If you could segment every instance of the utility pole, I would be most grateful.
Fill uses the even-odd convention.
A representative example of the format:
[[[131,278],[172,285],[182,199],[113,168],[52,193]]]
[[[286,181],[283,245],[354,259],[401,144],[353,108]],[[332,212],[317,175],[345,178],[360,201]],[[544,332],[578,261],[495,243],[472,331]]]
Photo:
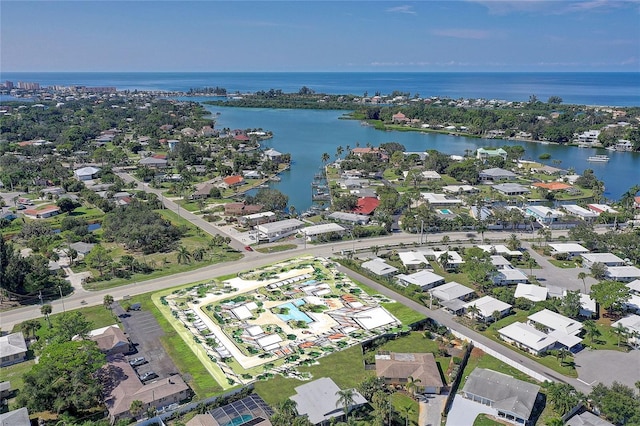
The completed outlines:
[[[57,286],[59,287],[60,294],[63,310],[63,312],[66,312],[65,308],[63,295],[62,292],[61,286]]]

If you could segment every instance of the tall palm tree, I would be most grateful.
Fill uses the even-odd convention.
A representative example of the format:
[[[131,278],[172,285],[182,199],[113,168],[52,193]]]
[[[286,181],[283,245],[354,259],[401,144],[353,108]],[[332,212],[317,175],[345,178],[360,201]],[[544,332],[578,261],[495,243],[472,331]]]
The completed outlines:
[[[185,263],[189,263],[191,259],[192,255],[191,254],[186,247],[182,246],[180,246],[177,251],[177,262],[180,264]]]
[[[618,324],[617,326],[612,328],[611,331],[613,334],[617,336],[617,345],[619,348],[621,341],[621,339],[627,334],[627,330],[622,324]]]
[[[203,260],[204,256],[206,251],[204,247],[200,247],[196,249],[192,252],[193,261],[194,260],[198,262]]]
[[[340,390],[335,395],[339,397],[336,403],[336,407],[341,406],[343,407],[345,414],[345,419],[348,420],[348,414],[350,410],[351,406],[354,402],[355,393],[354,389],[346,389]]]
[[[590,339],[591,343],[594,343],[595,339],[596,338],[601,335],[601,333],[596,324],[595,321],[591,320],[592,319],[588,319],[583,322],[583,327],[585,330],[586,334]]]
[[[419,383],[422,381],[411,376],[408,376],[406,386],[405,384],[405,389],[413,396],[415,396],[416,392],[419,387]]]
[[[324,152],[321,157],[323,164],[325,164],[329,161],[330,157],[330,155],[328,153]]]
[[[564,361],[567,357],[571,356],[571,352],[565,348],[561,348],[558,352],[557,356],[558,356],[560,363],[561,367],[564,363]]]
[[[480,313],[480,309],[474,304],[467,307],[466,310],[471,316],[474,319],[476,319],[477,315]]]
[[[409,417],[414,413],[414,409],[412,405],[401,406],[401,413],[405,419],[405,426],[408,426],[409,422]]]
[[[48,323],[49,328],[51,328],[52,327],[49,315],[52,313],[52,306],[49,304],[44,304],[46,305],[42,305],[40,312],[44,315]]]
[[[103,299],[103,305],[105,308],[106,309],[110,309],[113,303],[114,303],[114,299],[113,296],[109,295],[105,295]]]
[[[579,272],[578,275],[578,279],[580,279],[582,280],[585,292],[586,295],[587,293],[585,278],[588,276],[585,272]]]

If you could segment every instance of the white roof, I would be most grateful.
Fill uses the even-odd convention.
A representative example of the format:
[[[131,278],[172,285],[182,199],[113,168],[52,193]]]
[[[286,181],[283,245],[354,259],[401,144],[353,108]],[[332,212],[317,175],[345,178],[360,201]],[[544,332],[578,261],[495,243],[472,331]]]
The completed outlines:
[[[236,307],[231,309],[231,312],[240,320],[251,318],[253,315],[247,306],[243,305],[242,306]]]
[[[258,325],[254,325],[247,328],[246,327],[246,331],[250,336],[254,336],[259,335],[264,333],[263,329]]]
[[[515,322],[497,331],[504,336],[536,351],[537,352],[542,350],[554,344],[557,340],[527,324],[519,322]]]
[[[550,243],[549,245],[555,252],[560,253],[587,253],[590,251],[578,243]]]
[[[631,290],[640,293],[640,279],[637,279],[625,285]]]
[[[274,333],[263,337],[256,340],[257,343],[263,348],[272,347],[278,343],[282,341],[282,339],[279,335]]]
[[[430,204],[449,204],[451,205],[460,204],[463,202],[459,199],[448,199],[444,194],[428,193],[421,193],[422,198],[423,198]]]
[[[243,306],[246,306],[249,310],[253,310],[258,309],[258,306],[255,301],[254,303],[252,300],[252,302],[248,302]]]
[[[288,230],[292,228],[301,228],[305,223],[297,219],[285,219],[285,220],[274,222],[261,224],[257,226],[260,231],[266,233],[272,233],[284,231]]]
[[[615,255],[611,253],[585,253],[580,256],[589,261],[593,263],[597,262],[604,263],[624,263],[624,260]]]
[[[449,282],[428,291],[432,294],[432,296],[444,301],[448,301],[454,299],[458,299],[473,293],[475,291],[470,288],[460,284],[456,282]]]
[[[465,309],[471,306],[475,306],[479,309],[481,316],[488,317],[492,315],[494,311],[499,311],[501,312],[511,308],[510,304],[503,302],[490,296],[484,296],[484,297],[474,300],[465,304]]]
[[[528,279],[527,275],[518,269],[511,268],[502,269],[498,270],[496,276],[501,277],[503,281],[523,281],[521,280],[527,281]]]
[[[589,217],[594,218],[598,216],[598,214],[594,212],[577,205],[562,205],[562,208],[566,210],[568,213],[573,214],[580,217]]]
[[[461,256],[458,252],[454,251],[434,251],[434,255],[436,260],[439,260],[440,256],[446,253],[448,254],[449,258],[448,263],[451,264],[460,264],[465,263]]]
[[[399,252],[398,255],[401,261],[405,266],[410,265],[418,265],[423,263],[427,266],[428,262],[423,253],[412,251],[408,252]]]
[[[243,216],[241,217],[246,220],[251,220],[264,218],[268,218],[276,215],[274,214],[276,213],[269,211],[265,212],[261,212]]]
[[[522,256],[521,252],[516,250],[512,250],[508,249],[505,245],[496,245],[478,245],[476,246],[486,252],[490,253],[494,252],[501,255],[516,256]]]
[[[397,319],[382,307],[376,307],[355,313],[352,317],[364,330],[369,330],[395,323],[400,323]]]
[[[635,331],[640,332],[640,315],[633,314],[623,318],[611,324],[614,328],[621,324],[624,327],[629,331]]]
[[[311,236],[323,234],[333,232],[341,232],[345,230],[345,228],[336,223],[328,223],[324,224],[316,225],[302,229],[302,232],[307,236]]]
[[[101,170],[98,168],[89,166],[89,167],[80,168],[73,171],[76,176],[90,176],[95,174],[99,172]]]
[[[554,330],[548,335],[560,343],[568,348],[572,348],[574,346],[579,344],[583,339],[575,335],[565,333],[560,330]]]
[[[634,266],[618,266],[614,267],[608,267],[606,273],[607,276],[613,278],[640,278],[640,269]]]
[[[501,255],[492,255],[490,256],[492,265],[496,266],[511,266],[511,262],[509,261]]]
[[[430,285],[444,280],[444,278],[432,272],[427,270],[423,270],[409,275],[402,274],[397,276],[398,278],[408,283],[417,285],[421,287]]]
[[[479,191],[474,187],[470,185],[447,185],[442,187],[442,190],[446,192],[452,193],[465,192],[472,192]]]
[[[580,299],[581,309],[592,313],[596,313],[596,303],[589,295],[581,293],[580,295]]]
[[[441,179],[441,175],[437,172],[432,170],[428,170],[426,171],[422,171],[421,175],[422,173],[423,178],[428,179]]]
[[[580,332],[582,328],[582,324],[578,321],[546,309],[544,309],[527,317],[532,321],[543,325],[553,330],[559,330],[567,334],[575,335]]]
[[[515,291],[514,298],[523,297],[534,302],[546,300],[548,291],[546,287],[542,287],[537,285],[531,284],[518,283]]]
[[[398,271],[398,269],[392,266],[387,264],[384,260],[379,258],[376,258],[369,261],[365,262],[361,265],[363,268],[367,269],[375,274],[380,275],[386,275],[394,273]]]

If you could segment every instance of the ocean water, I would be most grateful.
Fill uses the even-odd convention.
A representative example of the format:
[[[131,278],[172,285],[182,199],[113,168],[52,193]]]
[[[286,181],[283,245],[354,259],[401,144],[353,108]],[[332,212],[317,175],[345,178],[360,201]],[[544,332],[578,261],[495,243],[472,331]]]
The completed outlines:
[[[406,73],[381,72],[361,73],[301,72],[283,73],[156,73],[152,72],[88,73],[22,73],[2,72],[0,80],[37,82],[44,86],[62,85],[108,86],[123,90],[153,90],[186,91],[192,88],[212,87],[217,86],[226,88],[230,92],[253,92],[261,90],[280,89],[286,92],[296,92],[304,85],[318,92],[334,94],[372,95],[377,92],[388,94],[394,91],[409,92],[412,96],[418,94],[423,97],[438,96],[454,98],[477,98],[526,101],[532,94],[545,101],[551,96],[560,96],[565,103],[593,105],[628,106],[640,106],[640,73]]]

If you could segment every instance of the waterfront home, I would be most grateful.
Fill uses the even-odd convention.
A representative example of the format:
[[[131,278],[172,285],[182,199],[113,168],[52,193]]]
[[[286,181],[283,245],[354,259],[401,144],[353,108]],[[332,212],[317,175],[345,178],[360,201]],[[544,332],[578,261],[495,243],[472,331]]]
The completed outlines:
[[[508,153],[504,149],[500,148],[496,149],[492,149],[478,148],[476,152],[476,158],[479,159],[485,160],[489,158],[495,157],[499,157],[506,160]]]
[[[297,219],[287,219],[285,220],[269,223],[260,224],[255,227],[258,232],[258,237],[260,241],[272,242],[286,237],[295,233],[304,226],[304,222]]]
[[[531,192],[529,188],[520,184],[514,183],[504,183],[500,184],[491,185],[493,189],[502,194],[508,196],[515,196],[528,194]]]
[[[505,374],[484,368],[476,368],[468,377],[462,390],[462,397],[491,407],[497,410],[499,418],[514,424],[529,425],[529,420],[539,396],[540,386],[519,380]]]
[[[397,273],[398,269],[392,266],[387,264],[384,259],[378,258],[377,257],[373,259],[362,264],[361,267],[368,270],[374,274],[378,276],[384,277],[393,275]]]
[[[534,302],[543,301],[547,299],[548,289],[544,287],[532,284],[518,283],[515,291],[514,296],[516,299],[522,297]]]
[[[512,307],[510,304],[503,302],[491,296],[484,296],[480,298],[469,302],[464,305],[465,311],[467,315],[481,322],[491,322],[500,319],[509,313]],[[473,311],[477,309],[477,313]]]
[[[398,113],[392,115],[392,121],[395,123],[405,123],[411,120],[405,116],[402,112],[398,112]]]
[[[370,217],[366,215],[352,213],[342,212],[332,212],[328,217],[328,219],[333,220],[339,222],[347,223],[357,225],[366,225],[370,221]]]
[[[339,180],[338,183],[341,189],[348,190],[362,188],[368,185],[368,181],[366,179],[354,178],[346,178],[348,179]]]
[[[408,275],[404,274],[397,275],[397,279],[399,284],[406,287],[411,284],[420,287],[424,291],[428,290],[434,287],[441,285],[445,283],[445,279],[442,277],[428,270],[425,270]]]
[[[373,197],[361,197],[363,198],[358,198],[356,207],[352,211],[356,214],[366,215],[370,215],[374,213],[375,209],[379,206],[380,202],[377,198]]]
[[[244,202],[231,202],[224,205],[225,212],[224,210],[225,215],[230,216],[238,216],[251,214],[260,212],[263,208],[263,206],[259,204],[248,204]]]
[[[458,205],[462,204],[462,200],[454,198],[447,198],[447,196],[443,194],[429,193],[420,193],[421,197],[431,206],[436,207],[449,207]]]
[[[589,250],[579,244],[575,243],[550,243],[549,246],[551,249],[551,253],[553,256],[560,255],[566,255],[570,259],[574,257],[580,256],[585,253],[589,253]]]
[[[577,134],[575,138],[579,144],[592,144],[599,143],[599,142],[598,138],[600,134],[600,130],[589,130],[579,134]]]
[[[230,176],[224,177],[222,183],[219,184],[219,187],[228,189],[238,187],[244,184],[244,179],[242,176],[238,175],[234,175]]]
[[[568,191],[574,189],[571,185],[565,183],[559,182],[537,182],[532,184],[535,187],[545,189],[551,192],[564,191]]]
[[[93,180],[100,171],[100,168],[94,167],[84,167],[82,168],[76,169],[73,173],[77,180],[82,181]]]
[[[539,356],[555,347],[557,340],[543,332],[528,324],[520,322],[515,322],[498,330],[501,339],[529,353]]]
[[[272,148],[269,149],[265,151],[264,150],[263,156],[265,159],[270,160],[275,163],[278,164],[283,161],[282,160],[283,154],[280,152]]]
[[[4,367],[26,361],[27,351],[27,346],[22,332],[15,333],[0,336],[0,366]]]
[[[583,260],[582,265],[586,268],[590,268],[596,263],[600,263],[608,267],[623,266],[625,265],[624,260],[615,255],[611,253],[585,253],[581,255]]]
[[[634,266],[614,266],[612,267],[607,267],[605,274],[606,278],[611,280],[623,282],[631,282],[635,280],[640,279],[640,269]]]
[[[295,403],[296,409],[299,416],[306,416],[311,423],[315,425],[328,425],[335,418],[339,419],[345,415],[345,408],[339,398],[340,389],[331,378],[324,377],[295,387],[295,394],[289,398]],[[355,409],[367,403],[367,401],[359,392],[354,389],[351,403],[346,410]]]
[[[587,222],[591,222],[597,218],[598,214],[592,211],[577,205],[563,205],[559,207],[564,210],[567,214],[575,216]]]
[[[439,370],[438,366],[432,353],[397,353],[384,351],[375,355],[375,359],[376,377],[383,378],[386,385],[400,386],[405,385],[411,380],[418,386],[413,393],[424,394],[440,394],[444,386]]]
[[[340,236],[344,235],[347,230],[343,227],[336,223],[326,223],[324,224],[314,225],[302,229],[302,233],[304,234],[308,241],[313,241],[317,240],[319,236],[327,234],[332,234]]]
[[[480,181],[504,181],[515,180],[517,177],[517,175],[511,171],[500,168],[492,168],[483,170],[479,173],[479,177]]]
[[[385,161],[389,158],[387,152],[382,149],[378,147],[356,147],[351,150],[351,153],[356,156],[362,158],[367,155],[372,155],[376,157],[381,160]]]

